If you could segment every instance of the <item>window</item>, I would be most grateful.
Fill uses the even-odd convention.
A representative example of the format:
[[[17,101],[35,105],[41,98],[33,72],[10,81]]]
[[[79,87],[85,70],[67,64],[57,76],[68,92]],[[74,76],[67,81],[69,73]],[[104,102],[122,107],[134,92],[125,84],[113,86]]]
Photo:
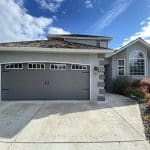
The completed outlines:
[[[23,69],[23,64],[7,64],[6,66],[5,64],[5,69]]]
[[[97,44],[98,48],[99,47],[107,48],[107,42],[105,41],[98,41]]]
[[[123,59],[118,59],[117,61],[118,67],[117,65],[118,69],[118,75],[120,76],[124,76],[125,74],[125,60]]]
[[[38,64],[34,63],[30,63],[29,65],[28,63],[28,69],[45,69],[45,64],[41,64],[37,63]]]
[[[53,70],[66,70],[66,64],[50,64],[50,69]]]
[[[137,50],[132,52],[131,53],[129,57],[129,71],[130,75],[145,75],[145,63],[144,54],[140,51]]]
[[[74,64],[72,65],[71,66],[71,70],[87,70],[87,66],[84,65]]]

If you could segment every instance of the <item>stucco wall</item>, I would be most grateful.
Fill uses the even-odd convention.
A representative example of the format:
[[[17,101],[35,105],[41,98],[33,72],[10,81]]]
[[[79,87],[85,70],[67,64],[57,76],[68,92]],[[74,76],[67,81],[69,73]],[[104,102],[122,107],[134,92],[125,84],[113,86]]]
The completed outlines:
[[[94,67],[99,65],[99,59],[101,59],[97,57],[97,54],[55,54],[51,54],[47,52],[43,53],[31,52],[8,52],[1,52],[0,55],[0,64],[23,62],[54,62],[71,63],[78,63],[85,64],[90,66],[90,100],[92,101],[96,101],[99,94],[99,90],[97,84],[97,83],[99,79],[99,75],[98,73],[94,73],[93,69]],[[1,92],[1,87],[0,90]]]
[[[112,68],[112,78],[114,78],[118,75],[117,64],[117,59],[125,59],[125,75],[126,75],[132,78],[133,79],[141,79],[147,76],[150,76],[150,73],[148,73],[148,68],[150,68],[148,64],[148,58],[149,58],[147,54],[148,49],[144,46],[138,43],[135,43],[135,44],[122,51],[117,54],[112,56],[112,60],[111,64]],[[130,76],[129,75],[129,56],[132,51],[134,51],[135,50],[139,50],[143,52],[145,56],[146,59],[145,60],[146,67],[145,70],[145,76],[134,75]]]

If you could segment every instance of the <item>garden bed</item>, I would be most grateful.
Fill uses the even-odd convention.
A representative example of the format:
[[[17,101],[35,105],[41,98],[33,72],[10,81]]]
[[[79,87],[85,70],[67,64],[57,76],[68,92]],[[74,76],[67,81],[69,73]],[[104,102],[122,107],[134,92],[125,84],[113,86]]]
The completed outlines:
[[[140,108],[142,117],[143,123],[145,130],[145,135],[147,139],[147,141],[148,139],[150,143],[150,109],[147,108],[147,104],[144,102],[140,103],[139,104]]]

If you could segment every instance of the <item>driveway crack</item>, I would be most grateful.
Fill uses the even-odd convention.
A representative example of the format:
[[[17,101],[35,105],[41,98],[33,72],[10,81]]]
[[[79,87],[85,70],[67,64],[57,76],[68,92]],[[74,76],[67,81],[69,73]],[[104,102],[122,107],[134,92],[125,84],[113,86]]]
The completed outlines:
[[[145,142],[143,141],[147,142],[145,141],[149,142],[148,141],[143,139],[144,140],[122,140],[118,141],[120,140],[116,140],[110,141],[112,140],[108,141],[71,141],[73,142],[69,141],[64,141],[60,142],[62,141],[58,142],[57,141],[55,142],[50,142],[52,141],[48,142],[45,142],[41,141],[43,142],[38,141],[40,142],[34,142],[36,141],[32,142],[33,141],[28,142],[22,141],[24,142],[2,142],[5,143],[10,143],[11,145],[14,144],[71,144],[78,143],[79,144],[86,143],[84,144],[88,143],[86,144],[91,143],[125,143],[140,142]]]

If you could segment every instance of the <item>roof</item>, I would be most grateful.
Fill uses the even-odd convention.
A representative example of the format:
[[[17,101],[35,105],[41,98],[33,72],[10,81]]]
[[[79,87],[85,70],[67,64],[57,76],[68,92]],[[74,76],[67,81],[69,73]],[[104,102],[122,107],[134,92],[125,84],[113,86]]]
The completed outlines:
[[[145,46],[150,48],[150,44],[144,40],[140,37],[132,41],[126,45],[122,47],[118,50],[115,50],[113,54],[107,57],[110,57],[117,54],[122,51],[136,43],[140,43]]]
[[[48,34],[47,38],[48,36],[48,39],[53,38],[59,38],[68,39],[66,38],[73,39],[90,39],[93,40],[91,39],[96,40],[105,40],[109,41],[112,40],[112,37],[104,36],[88,35],[76,34]]]
[[[4,43],[0,43],[0,47],[34,47],[49,48],[67,48],[82,49],[100,49],[99,47],[93,46],[82,44],[76,43],[65,41],[62,39],[52,39],[48,40],[43,40],[29,41],[13,42]]]
[[[44,40],[28,41],[16,42],[0,43],[0,51],[2,51],[7,52],[5,51],[14,52],[18,52],[16,51],[23,52],[43,52],[60,53],[95,53],[112,53],[112,49],[106,48],[102,48],[94,46],[87,45],[76,43],[65,41],[62,39],[51,39],[49,40]]]

